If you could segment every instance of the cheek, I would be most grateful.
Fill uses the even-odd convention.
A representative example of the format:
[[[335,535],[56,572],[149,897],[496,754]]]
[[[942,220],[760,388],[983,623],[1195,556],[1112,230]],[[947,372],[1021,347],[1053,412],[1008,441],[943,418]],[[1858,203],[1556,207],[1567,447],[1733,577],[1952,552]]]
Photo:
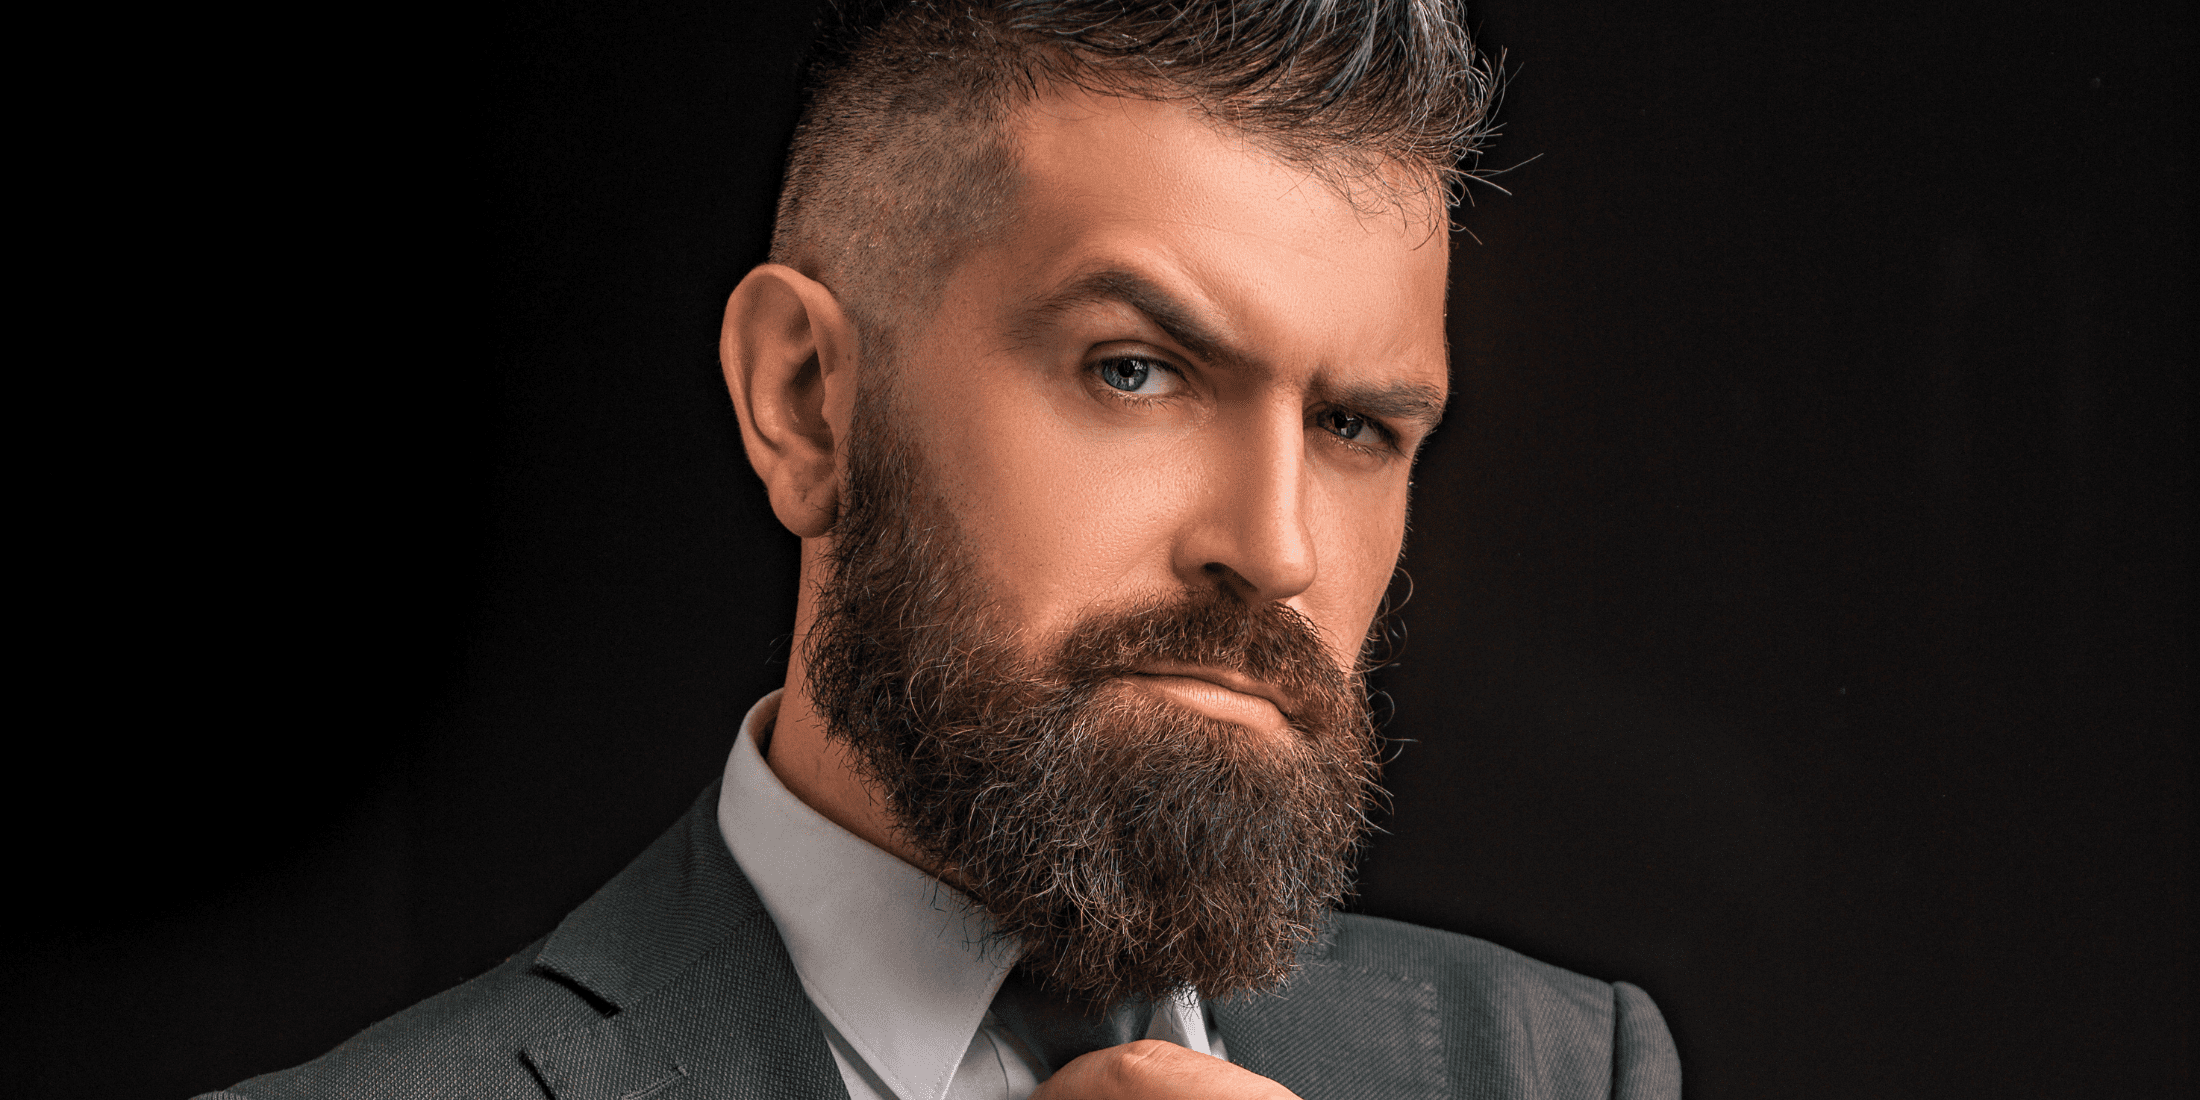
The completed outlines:
[[[998,607],[1016,621],[1043,632],[1067,626],[1094,603],[1154,588],[1151,566],[1165,562],[1169,513],[1154,502],[1171,499],[1184,488],[1169,481],[1181,473],[1166,464],[1137,461],[1120,446],[1107,446],[1057,415],[1043,397],[1003,384],[958,405],[953,417],[938,416],[922,435],[934,480],[968,536],[977,567]]]
[[[1363,483],[1328,494],[1321,507],[1329,522],[1324,523],[1321,550],[1321,577],[1309,594],[1305,611],[1321,626],[1340,662],[1348,667],[1357,659],[1395,571],[1405,529],[1406,489],[1402,483],[1393,489],[1372,490]]]

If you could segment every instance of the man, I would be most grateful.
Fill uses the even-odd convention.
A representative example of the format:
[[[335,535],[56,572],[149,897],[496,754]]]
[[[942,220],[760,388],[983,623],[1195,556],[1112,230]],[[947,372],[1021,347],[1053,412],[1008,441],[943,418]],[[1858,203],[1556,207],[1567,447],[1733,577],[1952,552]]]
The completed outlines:
[[[1678,1064],[1659,1014],[1641,990],[1571,975],[1468,938],[1330,911],[1348,887],[1378,769],[1361,655],[1403,542],[1412,462],[1446,405],[1447,202],[1482,129],[1491,79],[1441,0],[1227,4],[941,0],[847,14],[820,38],[782,198],[773,254],[729,298],[720,351],[748,453],[782,523],[803,539],[796,637],[785,686],[750,710],[720,783],[669,834],[549,935],[492,972],[376,1026],[311,1064],[237,1085],[232,1096],[1075,1098],[1677,1096]]]

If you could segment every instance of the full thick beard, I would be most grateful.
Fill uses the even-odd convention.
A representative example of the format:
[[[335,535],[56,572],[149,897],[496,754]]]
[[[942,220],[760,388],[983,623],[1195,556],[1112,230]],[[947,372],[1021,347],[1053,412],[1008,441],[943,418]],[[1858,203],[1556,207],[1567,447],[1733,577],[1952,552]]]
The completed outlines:
[[[999,932],[1022,943],[1024,968],[1058,990],[1102,1004],[1132,995],[1157,998],[1190,986],[1209,999],[1279,984],[1330,908],[1348,892],[1356,855],[1369,830],[1365,809],[1378,794],[1378,751],[1360,676],[1339,670],[1306,618],[1278,604],[1250,604],[1224,590],[1087,616],[1052,653],[1026,654],[1013,627],[995,620],[964,539],[926,488],[910,450],[875,400],[859,403],[845,488],[808,657],[809,688],[829,727],[883,794],[903,837],[990,914]],[[1132,689],[1120,678],[1157,659],[1232,669],[1277,685],[1297,701],[1288,735],[1264,734],[1205,717]]]

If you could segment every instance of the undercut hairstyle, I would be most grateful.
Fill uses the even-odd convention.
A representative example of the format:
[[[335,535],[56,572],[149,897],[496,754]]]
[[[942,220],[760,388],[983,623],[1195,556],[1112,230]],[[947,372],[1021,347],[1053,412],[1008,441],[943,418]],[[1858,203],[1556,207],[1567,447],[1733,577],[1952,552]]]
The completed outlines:
[[[1051,88],[1070,88],[1185,104],[1355,199],[1370,192],[1403,204],[1440,190],[1445,211],[1457,198],[1487,137],[1497,72],[1475,50],[1452,0],[834,0],[803,70],[804,107],[790,148],[771,256],[834,290],[867,344],[889,340],[899,321],[928,307],[969,247],[1004,227],[1017,192],[1016,153],[1007,128],[1013,112]]]

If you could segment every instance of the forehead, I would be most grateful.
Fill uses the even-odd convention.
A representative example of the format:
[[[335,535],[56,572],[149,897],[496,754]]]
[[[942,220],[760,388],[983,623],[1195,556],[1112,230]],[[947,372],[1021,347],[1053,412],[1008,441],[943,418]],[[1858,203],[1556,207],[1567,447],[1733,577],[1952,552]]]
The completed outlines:
[[[1019,181],[1011,229],[973,260],[1012,298],[1038,302],[1099,272],[1132,272],[1210,320],[1232,344],[1252,349],[1271,366],[1303,372],[1383,372],[1441,386],[1444,380],[1443,318],[1448,242],[1440,194],[1400,174],[1354,195],[1280,160],[1242,135],[1176,103],[1096,95],[1082,90],[1046,95],[1022,107],[1009,129],[1018,151]]]

